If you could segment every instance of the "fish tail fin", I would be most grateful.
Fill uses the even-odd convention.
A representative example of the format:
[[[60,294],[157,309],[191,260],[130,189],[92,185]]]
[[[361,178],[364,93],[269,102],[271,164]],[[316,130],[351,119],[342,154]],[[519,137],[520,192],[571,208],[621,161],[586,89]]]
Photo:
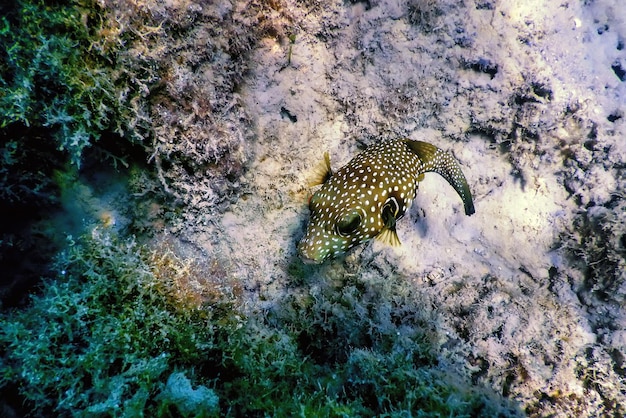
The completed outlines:
[[[475,213],[472,195],[464,175],[456,159],[449,153],[431,144],[420,141],[405,140],[405,143],[413,153],[417,155],[425,165],[424,172],[436,172],[446,179],[449,184],[454,188],[461,198],[464,204],[465,214],[469,216]]]

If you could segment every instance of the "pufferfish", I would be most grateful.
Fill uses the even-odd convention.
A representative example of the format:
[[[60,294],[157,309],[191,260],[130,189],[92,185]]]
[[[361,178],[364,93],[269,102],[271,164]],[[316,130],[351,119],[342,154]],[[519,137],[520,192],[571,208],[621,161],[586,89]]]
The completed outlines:
[[[465,177],[456,160],[452,155],[429,143],[404,139],[392,139],[373,144],[336,172],[331,171],[329,153],[324,153],[324,162],[311,185],[323,184],[321,188],[314,193],[309,202],[310,218],[305,235],[298,245],[298,251],[303,261],[310,263],[320,263],[330,257],[335,257],[362,243],[374,238],[393,246],[400,245],[396,230],[396,222],[406,213],[414,199],[420,182],[426,172],[435,172],[443,176],[461,197],[466,215],[472,215],[475,211],[472,196]]]

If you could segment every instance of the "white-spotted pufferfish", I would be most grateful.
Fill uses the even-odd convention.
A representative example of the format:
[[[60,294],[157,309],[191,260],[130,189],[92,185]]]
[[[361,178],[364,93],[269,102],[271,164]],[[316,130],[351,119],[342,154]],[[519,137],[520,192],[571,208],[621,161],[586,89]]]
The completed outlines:
[[[453,156],[429,143],[404,139],[395,139],[380,142],[370,146],[335,173],[331,172],[329,153],[324,154],[324,164],[313,184],[322,184],[321,188],[313,194],[309,202],[310,218],[306,233],[298,246],[298,251],[304,262],[319,263],[330,257],[334,257],[359,244],[375,238],[391,245],[400,245],[396,232],[396,221],[402,217],[411,205],[425,172],[435,172],[444,177],[460,196],[463,202],[466,216],[475,213],[472,196],[465,177]]]

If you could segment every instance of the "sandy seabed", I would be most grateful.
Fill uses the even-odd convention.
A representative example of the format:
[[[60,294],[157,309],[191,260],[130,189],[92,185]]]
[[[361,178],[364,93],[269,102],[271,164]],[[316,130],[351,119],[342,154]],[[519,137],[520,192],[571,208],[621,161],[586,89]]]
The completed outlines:
[[[594,275],[589,263],[610,263],[608,259],[589,260],[584,251],[585,233],[599,233],[584,227],[581,219],[614,219],[614,231],[625,233],[624,199],[626,140],[624,129],[626,50],[626,15],[616,1],[556,2],[542,0],[518,2],[411,1],[380,0],[302,9],[295,3],[288,10],[299,30],[289,43],[267,37],[252,55],[252,71],[239,94],[254,123],[255,135],[249,169],[244,179],[250,194],[230,207],[211,231],[186,237],[207,252],[228,254],[234,271],[258,296],[249,302],[253,310],[288,291],[288,267],[307,219],[308,180],[327,149],[335,169],[344,164],[365,145],[391,136],[431,142],[457,156],[474,194],[477,214],[467,218],[453,189],[434,173],[426,175],[410,213],[397,225],[402,247],[395,249],[374,242],[349,253],[345,262],[362,264],[362,272],[385,265],[400,273],[437,313],[442,357],[466,364],[467,372],[540,415],[597,416],[608,412],[607,404],[626,403],[626,334],[624,262]],[[624,235],[616,246],[624,258]],[[320,267],[322,274],[342,259]],[[597,294],[610,280],[608,295]]]

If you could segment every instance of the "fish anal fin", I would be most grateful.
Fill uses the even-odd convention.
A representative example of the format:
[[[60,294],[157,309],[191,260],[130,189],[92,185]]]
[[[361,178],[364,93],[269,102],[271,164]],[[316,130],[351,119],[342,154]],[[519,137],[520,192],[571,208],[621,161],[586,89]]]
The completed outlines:
[[[396,229],[383,228],[383,230],[374,238],[378,241],[390,246],[399,247],[401,243],[395,230]]]
[[[318,165],[314,170],[314,174],[309,182],[309,186],[311,187],[323,184],[332,176],[332,172],[330,162],[330,157],[328,152],[324,152],[324,160],[318,164]]]

